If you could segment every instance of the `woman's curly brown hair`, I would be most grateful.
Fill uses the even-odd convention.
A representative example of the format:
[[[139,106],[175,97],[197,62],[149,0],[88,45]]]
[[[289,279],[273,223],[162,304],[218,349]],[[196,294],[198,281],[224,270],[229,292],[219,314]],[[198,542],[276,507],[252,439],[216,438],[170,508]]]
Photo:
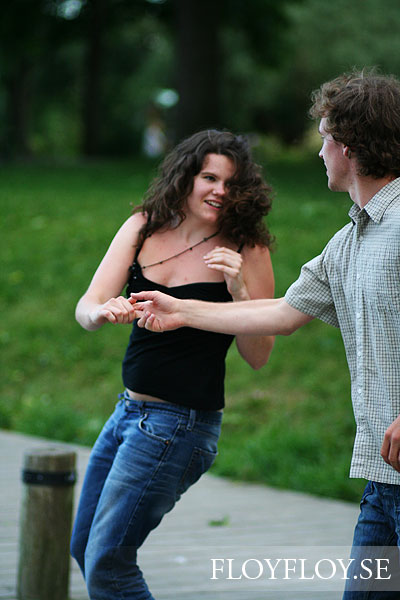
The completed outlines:
[[[359,166],[359,175],[381,178],[388,175],[400,176],[400,82],[394,77],[377,74],[374,70],[363,70],[344,74],[324,84],[312,94],[313,103],[309,114],[314,118],[326,118],[325,130],[332,135],[335,140],[347,146],[355,153]]]
[[[206,156],[211,153],[225,156],[232,160],[235,166],[235,173],[226,183],[226,192],[223,205],[218,216],[218,228],[223,236],[238,246],[245,245],[251,246],[260,245],[270,247],[272,238],[264,221],[263,217],[269,213],[272,201],[272,190],[262,178],[260,167],[253,162],[248,142],[243,136],[233,134],[229,132],[214,130],[203,130],[180,142],[165,158],[160,167],[158,177],[154,180],[145,196],[143,203],[136,210],[147,214],[147,222],[140,231],[139,244],[147,237],[157,230],[177,227],[185,218],[185,203],[193,188],[194,178],[202,169]]]

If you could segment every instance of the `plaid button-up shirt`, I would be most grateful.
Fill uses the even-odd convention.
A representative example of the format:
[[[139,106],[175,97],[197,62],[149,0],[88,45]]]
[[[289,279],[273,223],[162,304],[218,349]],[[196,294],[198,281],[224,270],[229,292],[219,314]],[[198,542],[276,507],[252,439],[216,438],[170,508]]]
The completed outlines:
[[[384,187],[361,210],[355,203],[348,213],[352,221],[336,233],[319,256],[305,264],[298,279],[288,290],[285,296],[287,303],[302,312],[340,328],[344,343],[351,377],[351,393],[357,428],[349,477],[360,477],[375,481],[400,485],[400,474],[382,460],[380,450],[386,428],[400,415],[400,177]]]

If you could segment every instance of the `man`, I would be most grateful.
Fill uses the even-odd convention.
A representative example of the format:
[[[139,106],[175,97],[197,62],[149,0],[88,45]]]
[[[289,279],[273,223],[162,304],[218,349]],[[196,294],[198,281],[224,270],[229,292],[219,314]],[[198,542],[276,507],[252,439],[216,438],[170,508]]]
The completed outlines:
[[[350,222],[333,236],[321,254],[303,266],[299,278],[281,299],[250,301],[219,305],[188,300],[177,300],[156,292],[136,294],[131,301],[142,300],[148,301],[138,313],[140,325],[156,332],[186,326],[233,334],[243,334],[288,335],[315,317],[341,329],[351,376],[353,406],[357,427],[350,476],[368,479],[354,536],[352,556],[360,562],[362,555],[355,550],[360,546],[377,546],[384,552],[386,548],[400,546],[400,177],[400,82],[393,78],[370,73],[353,72],[326,83],[313,94],[312,117],[320,119],[319,129],[323,142],[319,155],[325,163],[329,190],[348,192],[353,202],[349,212]],[[398,598],[400,593],[388,590],[354,591],[361,573],[353,570],[343,598],[371,599]]]

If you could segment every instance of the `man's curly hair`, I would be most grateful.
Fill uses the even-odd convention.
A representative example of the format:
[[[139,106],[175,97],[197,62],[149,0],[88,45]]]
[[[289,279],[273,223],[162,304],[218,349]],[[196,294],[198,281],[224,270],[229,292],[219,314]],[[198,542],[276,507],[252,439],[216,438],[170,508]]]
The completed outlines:
[[[311,95],[313,103],[309,114],[314,118],[326,118],[325,130],[337,141],[349,147],[355,154],[358,162],[360,175],[381,178],[388,175],[400,177],[400,82],[393,76],[385,76],[377,73],[373,70],[362,70],[344,74],[324,84]]]
[[[234,162],[235,168],[234,176],[226,182],[226,191],[223,204],[218,215],[218,228],[223,236],[238,246],[247,245],[251,246],[260,245],[270,247],[272,243],[272,238],[264,221],[264,216],[269,213],[272,201],[272,190],[262,178],[260,167],[253,162],[248,142],[244,137],[224,131],[212,130],[203,130],[180,142],[165,158],[160,167],[158,177],[154,180],[146,194],[142,205],[134,210],[147,214],[147,222],[139,233],[139,246],[146,237],[158,230],[176,227],[185,219],[185,203],[193,188],[194,178],[202,169],[206,156],[211,153],[225,156]]]

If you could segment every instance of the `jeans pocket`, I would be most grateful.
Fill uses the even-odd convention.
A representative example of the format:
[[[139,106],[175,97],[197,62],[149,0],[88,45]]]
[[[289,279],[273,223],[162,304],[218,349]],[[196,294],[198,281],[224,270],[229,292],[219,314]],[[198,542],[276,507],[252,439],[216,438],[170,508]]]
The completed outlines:
[[[178,494],[182,494],[202,476],[212,465],[217,455],[217,452],[211,452],[201,448],[195,447],[193,450],[190,460],[178,487]]]
[[[367,497],[374,493],[374,487],[372,482],[370,481],[369,481],[366,486],[364,490],[363,494],[360,501],[360,509],[366,502]]]
[[[171,419],[166,418],[158,419],[148,413],[144,413],[139,420],[138,427],[141,432],[153,440],[158,441],[166,445],[168,445],[174,436],[179,425],[179,419],[174,417]]]

